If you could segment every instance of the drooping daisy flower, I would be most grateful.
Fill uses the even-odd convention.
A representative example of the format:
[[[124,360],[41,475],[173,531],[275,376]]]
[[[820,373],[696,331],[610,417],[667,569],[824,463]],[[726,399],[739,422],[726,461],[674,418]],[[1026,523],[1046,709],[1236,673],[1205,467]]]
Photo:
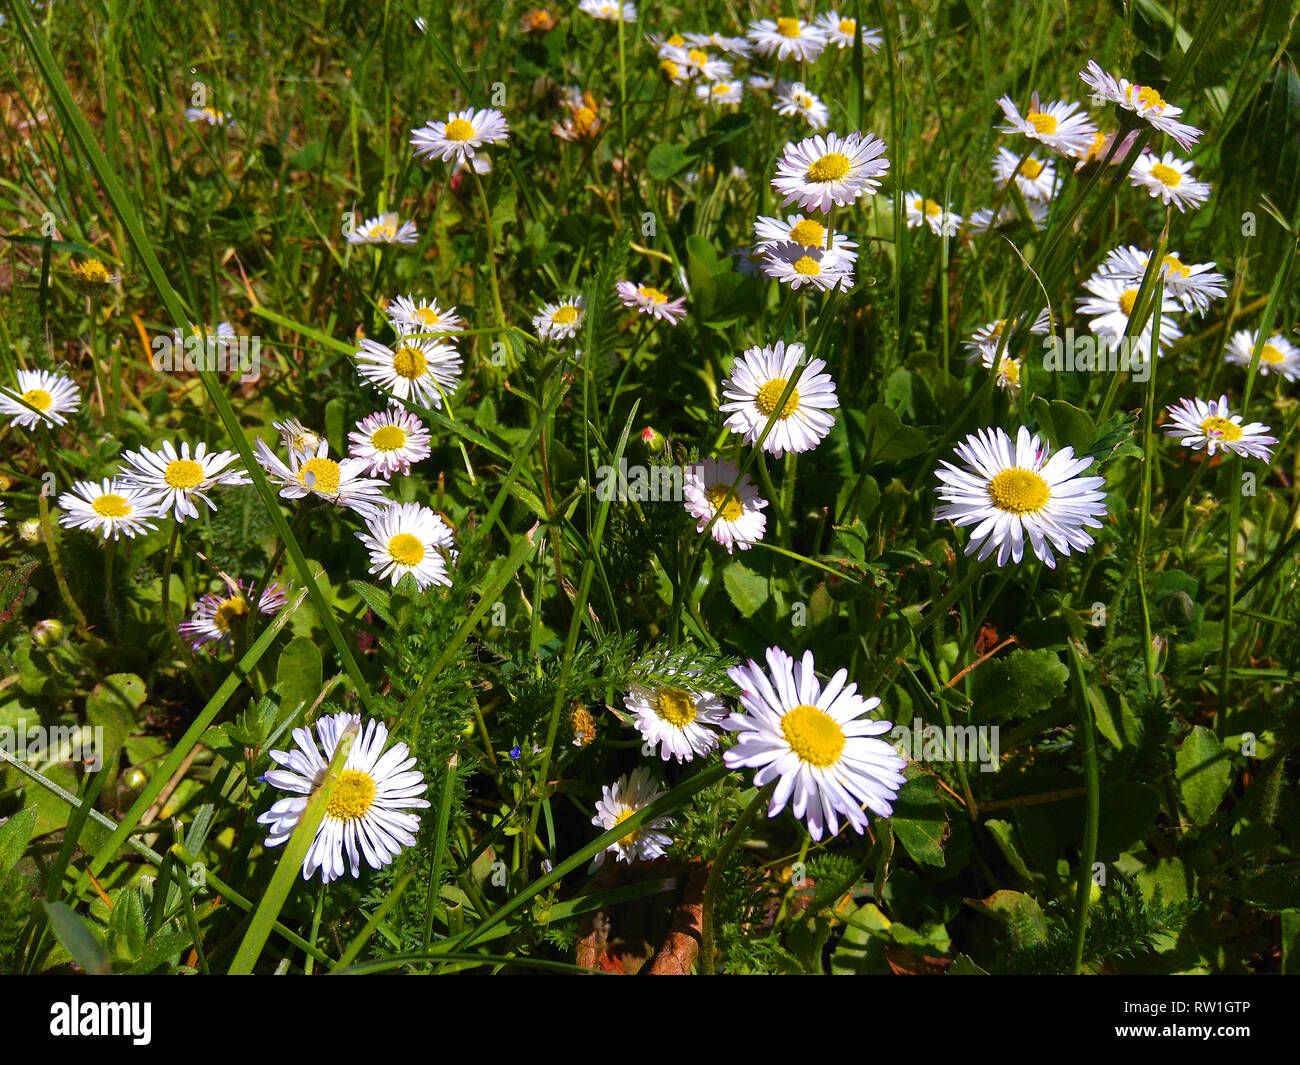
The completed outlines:
[[[768,216],[759,216],[755,224],[755,250],[762,251],[781,244],[793,243],[808,248],[825,248],[827,244],[828,230],[821,222],[801,214],[794,214],[783,220]],[[857,260],[856,243],[849,240],[844,234],[836,233],[831,236],[831,247],[840,258],[851,264]]]
[[[353,510],[364,517],[392,504],[384,494],[385,482],[364,476],[366,460],[350,458],[335,462],[328,457],[328,443],[322,440],[314,456],[289,451],[289,465],[281,461],[260,438],[255,444],[256,457],[270,479],[282,485],[279,493],[283,498],[300,499],[312,495]]]
[[[582,0],[579,4],[579,10],[594,18],[609,21],[622,21],[626,23],[635,23],[638,17],[637,9],[634,3],[628,2],[616,2],[616,0]]]
[[[152,520],[162,515],[149,493],[122,480],[106,478],[99,483],[88,481],[75,482],[71,490],[60,495],[57,505],[65,512],[59,519],[60,525],[99,533],[103,538],[116,540],[123,534],[129,537],[156,529]]]
[[[1192,174],[1192,164],[1167,152],[1159,160],[1153,153],[1143,152],[1128,175],[1133,186],[1146,188],[1152,197],[1160,199],[1166,205],[1171,203],[1184,213],[1187,206],[1200,207],[1208,198],[1211,191],[1210,184],[1195,180]]]
[[[632,680],[624,705],[635,717],[635,726],[648,746],[657,748],[663,761],[674,758],[681,763],[705,756],[718,747],[719,733],[709,726],[722,726],[728,715],[727,705],[722,697],[713,693],[689,690],[685,687],[669,686],[654,688]]]
[[[386,411],[369,415],[357,423],[355,430],[349,433],[349,457],[365,460],[366,466],[364,472],[368,475],[389,479],[394,473],[409,474],[412,463],[423,461],[431,454],[430,435],[422,421],[414,414],[400,407],[391,407]]]
[[[739,80],[720,79],[710,84],[702,84],[695,87],[695,94],[697,98],[716,107],[731,104],[737,104],[741,102],[743,95],[743,83]]]
[[[765,256],[762,269],[765,274],[797,290],[804,285],[810,285],[822,291],[840,288],[846,291],[853,285],[853,262],[842,257],[835,251],[817,247],[808,247],[794,241],[782,243],[770,243],[765,246]]]
[[[997,386],[1013,393],[1020,391],[1023,365],[1022,360],[1006,354],[999,360],[996,345],[982,347],[979,352],[980,361],[984,368],[991,371],[997,366]]]
[[[790,116],[799,115],[815,130],[825,129],[829,122],[830,112],[826,105],[814,94],[808,91],[801,82],[783,82],[776,91],[773,109],[783,115]]]
[[[248,618],[252,609],[250,602],[253,598],[253,583],[242,580],[233,583],[228,577],[226,593],[212,592],[205,594],[192,606],[190,619],[177,626],[179,634],[190,641],[192,649],[197,651],[210,644],[214,645],[211,650],[221,647],[228,651],[233,647],[236,633]],[[257,612],[267,616],[274,616],[287,604],[287,593],[274,581],[266,587],[257,598]]]
[[[405,337],[400,340],[395,350],[370,339],[363,339],[356,355],[358,373],[368,382],[399,399],[417,402],[438,409],[442,407],[442,393],[453,391],[460,378],[462,363],[460,355],[455,347],[446,342]]]
[[[294,418],[285,421],[273,423],[273,427],[280,433],[282,442],[286,450],[308,458],[315,455],[326,438],[307,428],[298,419]]]
[[[820,15],[814,20],[815,24],[827,37],[829,42],[841,49],[853,48],[856,26],[854,18],[840,16],[834,9]],[[883,39],[879,30],[864,28],[862,32],[863,49],[867,52],[874,52],[879,50],[883,43]]]
[[[1081,299],[1078,310],[1091,318],[1088,324],[1089,330],[1104,341],[1108,347],[1118,348],[1129,328],[1131,315],[1136,304],[1140,282],[1132,282],[1097,273],[1084,283],[1085,290],[1092,295]],[[1162,351],[1183,335],[1174,317],[1176,309],[1162,302],[1159,343]],[[1145,361],[1150,358],[1152,349],[1152,334],[1155,322],[1153,313],[1147,320],[1136,340],[1130,342],[1138,359]],[[1164,299],[1163,287],[1156,293],[1159,298]]]
[[[1091,457],[1076,458],[1069,445],[1052,455],[1049,447],[1022,425],[1014,442],[1002,428],[985,429],[970,435],[953,449],[966,468],[962,469],[942,460],[936,474],[941,483],[937,493],[946,503],[935,510],[935,520],[952,520],[957,527],[974,525],[965,554],[979,553],[980,562],[997,552],[997,565],[1022,561],[1026,538],[1039,559],[1055,569],[1054,547],[1063,555],[1088,548],[1094,541],[1084,528],[1100,528],[1106,511],[1103,477],[1081,475],[1094,462]]]
[[[1023,118],[1011,98],[1004,96],[997,100],[1007,121],[997,129],[1005,133],[1021,133],[1064,155],[1075,155],[1087,149],[1097,129],[1077,102],[1056,101],[1043,109],[1035,92],[1029,110]]]
[[[1242,425],[1242,415],[1231,415],[1226,395],[1217,400],[1204,401],[1198,398],[1183,398],[1176,404],[1166,408],[1173,422],[1163,430],[1184,446],[1206,451],[1207,455],[1213,456],[1216,450],[1259,459],[1267,462],[1271,460],[1271,445],[1276,444],[1277,439],[1267,434],[1270,427],[1257,422]]]
[[[1260,375],[1278,374],[1290,383],[1300,376],[1300,350],[1281,334],[1273,334],[1262,347],[1258,368]],[[1253,359],[1254,348],[1258,339],[1258,332],[1249,330],[1234,332],[1225,352],[1225,361],[1243,367],[1249,367]]]
[[[795,17],[783,17],[775,19],[763,19],[750,23],[746,36],[752,41],[756,52],[761,56],[775,57],[778,61],[791,60],[810,63],[819,56],[829,42],[827,34],[819,27]]]
[[[394,504],[368,517],[366,531],[356,534],[370,552],[370,572],[397,585],[403,576],[410,574],[421,591],[433,584],[451,585],[447,559],[456,559],[452,532],[441,517],[430,509],[416,503]]]
[[[687,467],[683,479],[683,492],[686,509],[697,520],[696,531],[702,533],[712,520],[711,536],[731,554],[735,547],[745,551],[765,536],[766,516],[762,512],[769,502],[763,499],[747,473],[736,485],[739,470],[735,463],[725,459],[706,459],[702,463]]]
[[[417,299],[408,295],[395,298],[387,309],[387,315],[394,330],[399,336],[459,332],[465,328],[466,322],[451,308],[443,309],[435,299]]]
[[[252,480],[243,468],[228,468],[239,457],[235,451],[209,453],[205,442],[197,443],[192,455],[189,442],[182,442],[179,452],[172,441],[164,441],[160,451],[145,449],[123,453],[123,482],[148,492],[161,515],[171,511],[176,521],[182,522],[187,518],[198,518],[199,512],[194,500],[202,500],[212,512],[216,510],[216,505],[207,493],[217,486],[249,485]]]
[[[53,426],[66,425],[65,415],[77,410],[80,404],[80,393],[73,381],[62,375],[41,370],[32,371],[18,370],[15,388],[0,388],[0,413],[8,415],[12,425],[31,429],[42,423]]]
[[[1014,176],[1021,193],[1028,199],[1048,201],[1054,196],[1057,180],[1057,173],[1054,162],[1050,160],[1041,160],[1031,153],[1023,158],[1005,148],[1000,147],[993,163],[995,182],[999,188],[1004,188]]]
[[[612,786],[603,786],[601,799],[597,802],[592,824],[607,831],[620,825],[630,817],[665,794],[646,767],[642,766],[616,781]],[[671,817],[661,816],[652,819],[638,829],[632,830],[596,855],[591,865],[592,871],[602,865],[608,852],[614,854],[615,859],[629,863],[637,860],[652,861],[663,856],[674,840],[665,832],[675,823]]]
[[[881,157],[886,150],[885,142],[871,134],[863,135],[856,132],[845,138],[833,133],[811,137],[800,142],[786,145],[771,186],[784,196],[783,205],[797,203],[801,208],[827,213],[835,206],[844,206],[854,202],[862,193],[873,193],[879,186],[879,180],[889,168],[889,160]]]
[[[908,228],[918,228],[923,225],[927,225],[936,236],[955,236],[962,221],[961,217],[935,201],[926,198],[916,191],[909,191],[905,197],[905,221]]]
[[[581,327],[585,310],[585,303],[581,296],[552,303],[545,304],[540,312],[531,321],[540,338],[556,340],[569,339],[576,335]]]
[[[1186,264],[1181,261],[1176,251],[1165,255],[1161,268],[1166,295],[1178,299],[1187,312],[1195,311],[1202,315],[1208,310],[1210,301],[1226,295],[1226,277],[1215,270],[1215,263]],[[1098,269],[1098,273],[1124,281],[1127,287],[1138,287],[1144,277],[1150,258],[1150,254],[1132,245],[1118,247],[1111,251]]]
[[[795,817],[805,821],[814,842],[839,833],[841,816],[857,834],[863,834],[869,821],[864,806],[879,817],[889,817],[903,780],[904,761],[886,741],[874,738],[891,732],[892,723],[863,717],[881,705],[880,698],[859,696],[856,683],[846,683],[849,671],[840,669],[824,688],[817,679],[812,651],[806,651],[799,663],[777,646],[766,651],[767,672],[756,659],[728,670],[729,677],[741,688],[740,702],[744,712],[731,714],[727,726],[740,735],[736,745],[724,753],[724,763],[731,768],[758,768],[753,781],[759,788],[777,780],[767,814],[773,818],[789,805]]]
[[[805,355],[803,344],[778,342],[772,347],[751,347],[735,360],[729,378],[722,383],[723,402],[718,409],[726,416],[726,428],[741,435],[746,443],[756,444],[769,420],[775,415],[772,429],[763,445],[764,450],[778,458],[788,451],[799,453],[810,450],[826,437],[834,423],[832,411],[839,406],[834,384],[829,375],[822,372],[826,364],[821,358],[802,365]],[[778,411],[778,405],[792,378],[796,385]]]
[[[1176,120],[1183,110],[1166,102],[1158,91],[1148,86],[1141,86],[1105,73],[1095,61],[1089,60],[1087,67],[1079,76],[1093,91],[1096,98],[1114,103],[1138,116],[1158,131],[1169,134],[1184,150],[1189,150],[1200,138],[1202,130]]]
[[[184,117],[189,123],[204,122],[211,126],[223,125],[229,128],[237,125],[229,112],[223,113],[212,107],[190,107],[184,110]]]
[[[406,744],[398,741],[385,751],[389,736],[385,723],[372,719],[362,728],[360,715],[343,712],[319,719],[315,726],[320,748],[308,727],[293,730],[296,747],[287,752],[272,749],[269,756],[281,768],[268,771],[264,778],[270,785],[293,794],[274,803],[257,821],[271,830],[264,844],[268,848],[286,843],[299,823],[310,798],[324,782],[329,763],[345,731],[351,726],[361,729],[340,772],[324,816],[303,864],[303,880],[309,879],[319,868],[322,882],[328,884],[348,871],[353,878],[359,877],[362,861],[373,870],[388,866],[406,847],[415,845],[420,815],[408,811],[427,807],[425,780]]]
[[[685,318],[685,296],[670,301],[667,295],[659,289],[648,285],[637,286],[628,281],[618,281],[616,285],[616,292],[624,306],[636,309],[640,312],[675,325]]]
[[[427,159],[439,158],[444,161],[473,159],[477,150],[487,144],[496,144],[508,139],[509,127],[502,113],[494,109],[468,109],[450,113],[445,121],[430,121],[423,127],[412,131],[411,143],[417,156]]]

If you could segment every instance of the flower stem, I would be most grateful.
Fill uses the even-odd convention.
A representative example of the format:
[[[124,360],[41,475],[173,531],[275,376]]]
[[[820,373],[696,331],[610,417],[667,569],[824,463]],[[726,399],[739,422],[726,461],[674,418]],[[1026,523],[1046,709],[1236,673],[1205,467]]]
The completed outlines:
[[[773,781],[757,792],[723,841],[718,854],[712,863],[704,891],[701,915],[701,946],[699,956],[700,974],[705,975],[715,975],[714,961],[715,942],[713,912],[722,873],[736,847],[763,805],[767,802],[777,782]]]

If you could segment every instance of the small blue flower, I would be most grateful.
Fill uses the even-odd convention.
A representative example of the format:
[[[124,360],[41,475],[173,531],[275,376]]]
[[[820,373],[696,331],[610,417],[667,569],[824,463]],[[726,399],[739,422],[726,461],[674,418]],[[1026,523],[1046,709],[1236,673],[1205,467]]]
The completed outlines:
[[[521,755],[521,747],[517,744],[509,749],[509,755],[512,760],[518,760]]]

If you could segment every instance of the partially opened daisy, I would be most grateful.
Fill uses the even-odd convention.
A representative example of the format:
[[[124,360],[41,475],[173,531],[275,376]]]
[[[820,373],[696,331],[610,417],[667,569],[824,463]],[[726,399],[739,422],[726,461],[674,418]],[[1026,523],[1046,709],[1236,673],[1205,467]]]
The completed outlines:
[[[1047,201],[1054,197],[1057,181],[1056,165],[1050,160],[1041,160],[1031,153],[1022,157],[1000,146],[993,163],[995,182],[999,188],[1005,187],[1014,177],[1021,192],[1027,199]]]
[[[1088,148],[1097,129],[1077,102],[1057,101],[1043,107],[1035,93],[1028,111],[1023,117],[1010,97],[1004,96],[997,101],[1003,112],[1006,120],[1004,125],[997,127],[1000,132],[1023,134],[1062,154],[1074,156]]]
[[[626,23],[636,23],[638,16],[637,9],[634,3],[614,0],[581,0],[579,7],[580,11],[594,18],[609,21],[622,21]]]
[[[314,738],[309,727],[293,730],[295,747],[288,751],[272,750],[269,757],[280,767],[264,774],[266,782],[292,796],[277,801],[256,820],[270,829],[264,845],[273,848],[289,840],[312,796],[325,781],[328,766],[346,730],[352,727],[359,732],[346,758],[312,844],[303,863],[303,880],[309,879],[319,868],[322,882],[329,883],[347,873],[359,878],[362,862],[374,870],[387,866],[407,847],[414,845],[420,816],[409,811],[427,807],[425,780],[406,744],[400,741],[385,750],[390,735],[383,722],[373,719],[362,727],[360,715],[342,712],[317,720]]]
[[[1156,129],[1171,136],[1185,150],[1189,150],[1199,140],[1202,130],[1177,120],[1183,109],[1170,104],[1153,88],[1132,83],[1125,79],[1108,74],[1094,61],[1090,60],[1079,76],[1094,92],[1094,98],[1099,101],[1109,101],[1134,114]]]
[[[182,442],[179,451],[172,441],[164,441],[160,450],[141,449],[124,453],[122,481],[150,493],[161,514],[171,511],[176,521],[199,517],[199,511],[194,501],[199,499],[213,512],[217,507],[207,493],[218,486],[248,485],[252,482],[243,467],[229,468],[239,457],[234,451],[208,452],[206,443],[199,441],[192,453],[189,442]]]
[[[826,437],[834,423],[834,411],[839,405],[833,380],[822,371],[826,364],[820,358],[803,365],[805,353],[803,344],[778,342],[772,347],[751,347],[735,360],[729,378],[722,383],[723,402],[719,409],[726,417],[726,427],[750,444],[756,444],[773,415],[773,426],[763,445],[763,450],[778,457],[789,451],[798,453],[810,450]],[[784,403],[779,403],[792,379],[795,386]]]
[[[818,247],[808,247],[796,242],[791,241],[783,243],[770,243],[765,246],[763,273],[797,290],[806,284],[823,291],[839,288],[847,291],[853,285],[853,261],[843,257],[836,251]]]
[[[365,476],[367,461],[351,457],[337,462],[328,457],[328,443],[322,440],[315,454],[308,456],[291,450],[287,466],[263,441],[259,439],[255,444],[255,455],[270,479],[280,485],[280,496],[297,500],[313,495],[336,505],[351,509],[365,517],[392,504],[384,494],[386,482]]]
[[[996,346],[984,346],[979,353],[979,358],[983,367],[987,370],[997,369],[997,386],[1011,392],[1018,392],[1021,386],[1021,377],[1023,366],[1022,360],[1005,354],[999,360]]]
[[[369,338],[363,339],[355,355],[359,374],[371,384],[397,398],[441,409],[444,392],[453,392],[461,376],[462,360],[456,348],[447,342],[406,337],[399,340],[395,350]]]
[[[431,453],[430,434],[422,421],[415,414],[403,408],[394,406],[385,411],[369,415],[357,423],[355,429],[349,433],[349,457],[365,460],[365,474],[387,479],[395,473],[409,474],[411,465],[428,458]]]
[[[1226,296],[1226,277],[1215,270],[1216,263],[1192,264],[1183,263],[1176,252],[1169,252],[1163,259],[1161,266],[1166,296],[1177,298],[1187,312],[1195,311],[1202,315],[1209,309],[1210,300]],[[1124,281],[1127,287],[1139,287],[1150,261],[1150,254],[1134,245],[1113,248],[1099,268],[1098,273]]]
[[[774,818],[789,805],[795,817],[805,821],[813,841],[839,833],[841,816],[856,833],[863,834],[869,821],[865,808],[879,817],[889,817],[902,784],[905,763],[888,742],[875,738],[891,732],[892,722],[864,717],[882,704],[879,698],[861,696],[843,668],[823,687],[816,676],[813,654],[806,650],[799,663],[777,646],[766,649],[767,671],[756,659],[728,670],[729,677],[741,688],[740,702],[744,713],[732,713],[727,726],[738,734],[738,743],[723,754],[728,768],[757,768],[753,783],[761,788],[776,780],[767,815]]]
[[[712,520],[711,536],[731,554],[734,548],[747,549],[764,538],[767,518],[762,512],[769,502],[763,499],[747,474],[736,483],[739,471],[735,463],[725,459],[707,459],[700,463],[687,467],[683,479],[683,492],[686,509],[697,520],[696,531],[702,533]]]
[[[1141,283],[1097,273],[1083,285],[1089,295],[1079,301],[1079,312],[1090,317],[1088,328],[1092,333],[1105,341],[1109,348],[1118,348],[1126,336],[1140,289]],[[1176,309],[1166,297],[1162,286],[1155,295],[1163,299],[1160,323],[1159,345],[1162,350],[1181,337],[1182,332],[1174,317]],[[1153,313],[1147,319],[1135,341],[1128,342],[1139,359],[1144,361],[1150,358],[1155,321]]]
[[[412,221],[402,222],[400,216],[395,212],[390,212],[366,220],[359,226],[354,225],[347,237],[348,245],[389,244],[414,245],[418,238],[418,229]]]
[[[728,715],[726,701],[717,694],[693,690],[685,686],[650,687],[638,681],[632,681],[624,705],[634,715],[635,725],[646,745],[656,748],[664,762],[674,757],[680,764],[707,755],[718,746],[719,732]]]
[[[1126,159],[1140,131],[1135,129],[1124,135],[1117,146],[1115,142],[1118,135],[1118,131],[1106,132],[1099,130],[1094,134],[1087,147],[1076,153],[1077,162],[1075,168],[1076,172],[1091,164],[1107,163],[1111,166],[1120,166]]]
[[[445,121],[430,121],[423,127],[412,131],[411,142],[417,156],[427,159],[439,158],[444,161],[472,159],[478,149],[487,144],[496,144],[508,139],[509,127],[502,113],[494,109],[468,109],[450,113]]]
[[[811,248],[826,248],[829,238],[831,247],[841,258],[850,263],[856,262],[856,243],[851,241],[842,233],[831,234],[823,223],[802,214],[794,214],[783,219],[767,216],[759,216],[754,227],[756,249],[761,251],[777,245],[791,243]]]
[[[890,164],[888,159],[882,158],[886,148],[885,142],[871,134],[864,135],[856,132],[845,137],[832,133],[810,137],[798,143],[787,143],[771,185],[784,196],[783,205],[796,203],[804,209],[828,213],[833,206],[846,206],[863,194],[875,192]]]
[[[605,124],[600,117],[601,108],[610,109],[610,100],[599,102],[591,91],[585,92],[576,87],[570,86],[563,89],[560,102],[567,112],[563,120],[552,125],[552,132],[559,138],[568,142],[577,142],[594,139],[602,130]]]
[[[545,304],[540,311],[532,320],[533,325],[539,336],[545,339],[559,340],[573,338],[581,328],[585,309],[585,303],[581,296],[569,299]]]
[[[161,512],[154,502],[152,494],[120,479],[105,479],[98,483],[87,481],[76,482],[70,491],[60,494],[57,505],[64,511],[59,520],[61,526],[96,532],[105,539],[117,540],[121,535],[131,537],[156,529],[153,520],[161,516]]]
[[[430,509],[416,503],[394,504],[367,518],[366,531],[356,533],[370,553],[370,572],[397,585],[401,578],[409,574],[421,590],[434,584],[451,585],[447,559],[454,561],[456,556],[451,530],[439,515]]]
[[[320,434],[308,428],[295,417],[282,422],[276,422],[272,425],[280,434],[285,450],[308,458],[316,455],[325,438]]]
[[[823,129],[828,125],[830,116],[829,110],[819,97],[807,90],[801,82],[783,82],[776,91],[772,109],[783,115],[790,116],[799,115],[815,130]]]
[[[1260,375],[1276,374],[1288,381],[1295,381],[1300,374],[1300,350],[1281,334],[1273,334],[1262,346],[1258,368]],[[1258,339],[1258,332],[1249,330],[1234,332],[1225,352],[1225,362],[1248,368],[1253,360],[1253,352]]]
[[[962,221],[961,217],[935,201],[924,197],[921,193],[909,190],[904,199],[905,215],[905,222],[908,228],[918,228],[924,224],[936,235],[955,236]]]
[[[640,312],[675,325],[685,318],[685,296],[670,300],[666,293],[655,287],[647,285],[638,286],[628,281],[618,281],[616,285],[616,292],[624,306],[636,309]]]
[[[665,794],[646,767],[641,766],[611,785],[602,786],[602,797],[596,804],[592,824],[605,831],[617,828],[634,814]],[[594,870],[603,864],[606,854],[613,854],[619,862],[652,861],[663,856],[674,840],[665,831],[675,823],[671,817],[659,816],[628,832],[595,856],[589,868]]]
[[[814,20],[816,26],[827,36],[828,42],[842,49],[853,48],[856,28],[856,22],[853,18],[841,16],[833,9],[820,15]],[[862,32],[863,50],[869,52],[877,52],[884,42],[879,30],[864,28]]]
[[[945,503],[935,509],[935,520],[951,520],[957,527],[974,525],[965,554],[979,553],[981,562],[997,551],[997,565],[1022,561],[1026,539],[1037,557],[1051,568],[1056,568],[1053,547],[1063,555],[1084,550],[1095,542],[1085,528],[1100,528],[1106,511],[1103,477],[1081,475],[1094,463],[1091,457],[1076,457],[1069,445],[1052,455],[1049,446],[1022,426],[1014,442],[1001,427],[981,430],[954,448],[964,469],[942,460],[935,473],[941,482],[937,493]]]
[[[398,296],[387,308],[387,315],[397,335],[453,333],[463,330],[466,324],[465,319],[455,313],[453,308],[444,308],[435,300],[408,296]]]
[[[714,106],[720,106],[740,103],[743,97],[743,82],[737,79],[728,79],[724,78],[711,83],[701,84],[695,87],[695,94],[697,98]]]
[[[756,53],[783,61],[788,60],[811,62],[819,56],[829,42],[826,32],[818,26],[795,17],[782,17],[775,19],[763,19],[750,23],[746,36],[752,42]]]
[[[1166,407],[1172,423],[1165,426],[1164,431],[1184,446],[1204,451],[1211,457],[1217,451],[1256,458],[1267,462],[1271,460],[1271,445],[1276,444],[1277,439],[1267,434],[1270,427],[1258,422],[1243,424],[1242,416],[1231,414],[1226,394],[1219,399],[1207,401],[1197,398],[1183,398],[1177,404]]]
[[[196,652],[211,643],[211,650],[221,647],[228,651],[233,647],[236,635],[252,613],[253,584],[244,580],[232,581],[226,577],[227,587],[224,592],[209,592],[193,604],[190,618],[178,625],[178,632],[189,641]],[[268,617],[276,614],[287,604],[287,593],[274,581],[257,596],[257,612]]]
[[[0,413],[9,416],[12,425],[30,429],[40,424],[55,426],[66,424],[66,415],[77,410],[80,404],[80,393],[73,381],[63,375],[41,370],[33,371],[19,370],[16,375],[16,386],[12,388],[0,388]]]
[[[1188,206],[1199,207],[1207,200],[1212,190],[1208,183],[1195,180],[1192,174],[1192,164],[1167,152],[1161,159],[1148,152],[1143,152],[1134,165],[1129,175],[1130,182],[1135,186],[1146,188],[1152,197],[1160,199],[1164,204],[1174,204],[1182,213]]]

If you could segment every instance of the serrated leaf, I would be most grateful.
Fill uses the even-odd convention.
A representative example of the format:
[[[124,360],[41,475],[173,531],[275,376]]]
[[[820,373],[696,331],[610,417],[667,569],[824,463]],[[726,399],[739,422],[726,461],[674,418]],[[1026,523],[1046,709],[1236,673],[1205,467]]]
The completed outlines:
[[[1029,651],[1017,649],[1007,656],[990,660],[975,671],[974,703],[971,716],[979,722],[1000,721],[1005,719],[1026,717],[1048,707],[1053,700],[1064,692],[1069,672],[1055,652],[1045,649]]]

